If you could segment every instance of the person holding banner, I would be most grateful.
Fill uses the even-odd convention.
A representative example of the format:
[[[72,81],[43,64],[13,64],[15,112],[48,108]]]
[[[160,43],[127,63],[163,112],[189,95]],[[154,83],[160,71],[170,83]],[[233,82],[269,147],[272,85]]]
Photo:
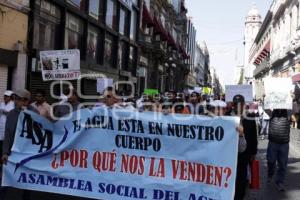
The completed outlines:
[[[278,168],[275,180],[275,184],[276,188],[280,191],[285,191],[284,185],[283,185],[285,177],[287,170],[288,156],[289,152],[290,130],[290,126],[287,109],[275,109],[272,113],[270,121],[269,130],[269,141],[267,151],[268,176],[268,182],[271,182],[274,175],[276,167],[276,162]]]
[[[257,153],[257,143],[258,145],[257,136],[257,127],[255,114],[247,112],[247,110],[244,110],[245,102],[245,98],[241,95],[237,95],[233,97],[233,108],[231,114],[232,115],[241,117],[241,125],[242,125],[246,141],[246,150],[243,152],[239,152],[238,157],[237,172],[236,179],[235,200],[243,200],[245,195],[246,188],[248,183],[248,164],[254,160]]]
[[[54,117],[56,118],[60,118],[65,116],[79,109],[80,104],[77,92],[73,89],[68,88],[66,91],[65,91],[68,97],[67,101],[61,104],[56,106],[54,109]]]
[[[216,116],[225,116],[227,105],[224,101],[220,100],[215,100],[211,102],[210,103],[211,114],[215,115]],[[247,144],[244,133],[244,129],[242,125],[240,124],[236,129],[237,133],[239,134],[239,138],[238,151],[240,153],[244,152],[246,150]]]
[[[114,91],[114,88],[110,86],[109,88],[108,86],[104,92],[104,97],[103,102],[106,106],[111,107],[112,107],[121,101],[119,100],[121,99],[118,99]]]
[[[31,93],[25,89],[20,89],[13,93],[16,95],[15,100],[15,108],[9,112],[7,116],[7,120],[5,126],[5,134],[3,142],[2,152],[2,156],[1,161],[5,166],[8,160],[8,156],[10,155],[14,140],[19,116],[21,112],[22,111],[27,109],[32,111],[38,113],[38,112],[34,107],[30,105],[31,97]],[[23,194],[24,198],[22,199],[26,199],[30,196],[28,190],[24,190]],[[2,190],[2,192],[1,196],[3,197],[7,191],[8,190]]]

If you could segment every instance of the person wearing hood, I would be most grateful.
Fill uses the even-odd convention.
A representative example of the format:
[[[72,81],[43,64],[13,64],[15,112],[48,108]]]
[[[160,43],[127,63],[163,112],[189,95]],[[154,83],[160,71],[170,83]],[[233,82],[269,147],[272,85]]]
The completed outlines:
[[[241,95],[237,95],[233,97],[233,106],[230,115],[235,116],[239,116],[241,119],[241,126],[243,127],[243,131],[245,136],[246,144],[246,148],[244,152],[239,152],[238,157],[237,172],[236,179],[235,200],[243,200],[245,195],[246,188],[248,183],[248,167],[251,162],[255,159],[257,152],[257,147],[258,143],[257,138],[257,129],[256,114],[249,112],[245,109],[245,98]]]

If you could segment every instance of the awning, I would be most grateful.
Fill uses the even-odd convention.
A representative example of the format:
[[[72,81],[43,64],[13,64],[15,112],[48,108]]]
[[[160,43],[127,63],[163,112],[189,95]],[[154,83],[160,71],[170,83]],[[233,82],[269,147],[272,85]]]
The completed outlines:
[[[143,5],[143,17],[142,22],[143,26],[147,26],[150,27],[154,25],[154,22],[149,10],[148,9],[145,3]]]
[[[293,83],[300,82],[300,73],[297,74],[293,76],[292,75],[292,79]]]
[[[183,55],[183,59],[189,59],[190,57],[185,50],[180,44],[179,46],[179,50],[182,54]]]
[[[177,48],[176,43],[174,38],[173,37],[170,33],[169,31],[168,33],[167,37],[168,35],[168,41],[167,39],[168,44],[174,47],[176,47],[177,50]]]
[[[264,59],[270,55],[270,41],[268,41],[265,46],[264,48],[260,53],[255,60],[253,64],[255,64],[259,65]]]
[[[155,16],[153,21],[154,23],[154,34],[160,34],[162,39],[163,40],[167,40],[168,38],[168,36],[165,30],[160,21],[158,21],[158,20]]]

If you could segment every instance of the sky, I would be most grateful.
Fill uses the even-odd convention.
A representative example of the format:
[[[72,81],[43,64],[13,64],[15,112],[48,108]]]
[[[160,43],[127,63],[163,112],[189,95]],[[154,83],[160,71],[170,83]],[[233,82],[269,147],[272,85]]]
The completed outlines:
[[[244,48],[243,44],[245,21],[247,14],[254,4],[255,4],[261,15],[263,20],[273,1],[274,0],[255,0],[257,1],[249,0],[186,0],[186,6],[188,10],[187,16],[191,18],[197,32],[196,40],[200,43],[205,40],[210,54],[210,62],[212,67],[216,68],[217,73],[224,85],[233,84],[234,80],[234,70],[237,65],[243,63],[244,57]]]

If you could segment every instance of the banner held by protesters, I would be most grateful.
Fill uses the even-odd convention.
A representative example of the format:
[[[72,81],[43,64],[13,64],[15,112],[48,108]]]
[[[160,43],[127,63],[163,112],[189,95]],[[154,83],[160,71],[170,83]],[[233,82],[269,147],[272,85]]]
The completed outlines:
[[[25,189],[42,191],[101,199],[119,200],[124,199],[197,199],[201,198],[214,199],[232,199],[234,194],[236,168],[237,162],[237,146],[238,140],[236,132],[236,127],[239,120],[235,117],[214,118],[210,117],[199,117],[193,116],[189,121],[177,119],[159,113],[159,120],[154,118],[151,112],[139,113],[134,113],[123,110],[108,110],[100,107],[95,109],[83,109],[73,113],[69,120],[63,120],[53,123],[30,111],[20,114],[14,145],[8,162],[4,169],[3,185]]]

